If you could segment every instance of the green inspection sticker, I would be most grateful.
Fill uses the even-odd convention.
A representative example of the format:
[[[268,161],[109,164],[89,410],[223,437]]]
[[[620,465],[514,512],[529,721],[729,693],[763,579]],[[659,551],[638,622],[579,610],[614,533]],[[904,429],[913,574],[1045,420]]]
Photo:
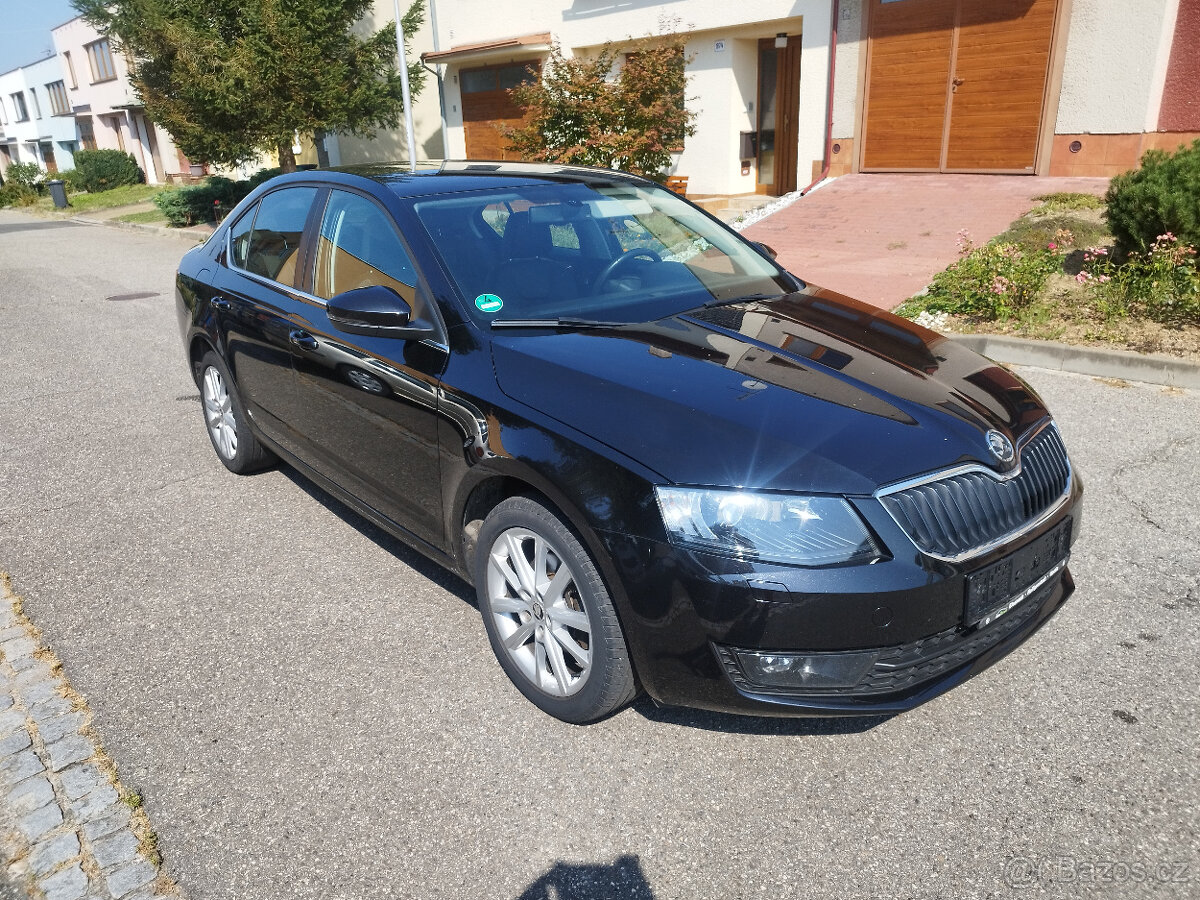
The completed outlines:
[[[498,296],[488,293],[479,295],[475,299],[475,304],[480,311],[487,313],[491,313],[498,312],[503,306],[503,301]]]

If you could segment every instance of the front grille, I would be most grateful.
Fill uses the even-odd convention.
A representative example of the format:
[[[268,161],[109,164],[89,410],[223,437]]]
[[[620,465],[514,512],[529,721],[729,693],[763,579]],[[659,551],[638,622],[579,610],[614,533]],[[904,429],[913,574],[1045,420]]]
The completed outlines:
[[[1052,507],[1069,489],[1071,470],[1065,447],[1056,428],[1049,425],[1020,449],[1020,473],[1006,480],[989,470],[976,469],[933,480],[880,496],[881,503],[921,550],[931,555],[951,559],[961,558],[1019,532]]]

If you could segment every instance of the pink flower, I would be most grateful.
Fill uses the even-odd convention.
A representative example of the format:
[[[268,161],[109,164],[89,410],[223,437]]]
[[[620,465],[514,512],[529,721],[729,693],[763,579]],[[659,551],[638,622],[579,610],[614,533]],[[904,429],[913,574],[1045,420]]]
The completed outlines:
[[[1088,273],[1084,271],[1080,271],[1075,277],[1075,279],[1078,283],[1082,284],[1086,283],[1091,280],[1092,276]]]
[[[1053,242],[1052,242],[1048,244],[1048,249],[1053,251],[1057,249],[1057,244]]]

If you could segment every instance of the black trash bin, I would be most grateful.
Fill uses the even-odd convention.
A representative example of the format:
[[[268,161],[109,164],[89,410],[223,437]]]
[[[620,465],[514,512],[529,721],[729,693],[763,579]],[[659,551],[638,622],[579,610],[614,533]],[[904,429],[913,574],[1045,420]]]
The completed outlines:
[[[66,208],[69,206],[64,181],[56,179],[46,182],[56,208]]]

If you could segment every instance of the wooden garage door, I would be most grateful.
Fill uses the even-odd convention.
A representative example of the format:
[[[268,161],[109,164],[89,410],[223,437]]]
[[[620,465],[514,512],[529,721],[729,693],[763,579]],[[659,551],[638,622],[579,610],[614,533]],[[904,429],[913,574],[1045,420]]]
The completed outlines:
[[[540,65],[537,61],[463,70],[459,72],[467,159],[496,160],[517,159],[517,155],[506,149],[506,141],[499,126],[515,127],[521,123],[523,116],[522,111],[511,99],[508,90],[535,77]]]
[[[862,169],[866,171],[1034,172],[1058,0],[870,0],[869,78],[864,126]]]

